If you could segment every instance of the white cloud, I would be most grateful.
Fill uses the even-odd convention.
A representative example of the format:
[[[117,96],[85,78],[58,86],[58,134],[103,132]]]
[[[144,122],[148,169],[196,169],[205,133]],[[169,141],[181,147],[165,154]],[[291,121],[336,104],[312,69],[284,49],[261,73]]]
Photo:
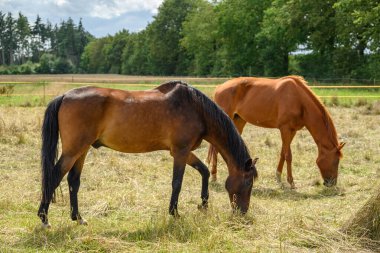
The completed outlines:
[[[157,9],[164,0],[34,0],[32,5],[29,0],[0,0],[0,10],[7,12],[17,13],[18,11],[25,12],[39,11],[41,13],[50,13],[51,15],[70,16],[79,14],[83,17],[87,16],[109,19],[123,15],[123,14],[133,12],[148,11],[153,14],[157,12]]]
[[[66,20],[71,16],[77,23],[81,17],[83,22],[87,30],[97,36],[103,36],[107,34],[112,34],[124,28],[133,31],[137,31],[141,30],[152,20],[152,16],[157,13],[157,9],[164,0],[33,0],[31,4],[31,0],[0,0],[0,11],[3,13],[11,12],[15,18],[20,12],[28,17],[30,24],[34,23],[38,14],[44,21],[48,20],[54,24]],[[102,30],[98,27],[102,27]]]
[[[123,14],[131,12],[148,11],[152,13],[156,13],[158,8],[162,1],[163,0],[147,0],[143,1],[139,0],[120,0],[106,1],[98,0],[92,2],[92,9],[90,15],[96,17],[107,19],[111,19],[111,18],[120,16]]]
[[[55,0],[56,5],[59,6],[65,6],[63,5],[67,4],[69,3],[65,0]]]

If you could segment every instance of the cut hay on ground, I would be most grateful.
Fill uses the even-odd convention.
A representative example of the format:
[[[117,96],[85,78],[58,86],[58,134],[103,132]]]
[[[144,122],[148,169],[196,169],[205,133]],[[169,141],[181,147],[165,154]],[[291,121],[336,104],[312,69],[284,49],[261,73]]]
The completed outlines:
[[[343,227],[343,231],[349,234],[359,237],[367,237],[373,240],[380,240],[380,186],[377,191],[364,205]]]

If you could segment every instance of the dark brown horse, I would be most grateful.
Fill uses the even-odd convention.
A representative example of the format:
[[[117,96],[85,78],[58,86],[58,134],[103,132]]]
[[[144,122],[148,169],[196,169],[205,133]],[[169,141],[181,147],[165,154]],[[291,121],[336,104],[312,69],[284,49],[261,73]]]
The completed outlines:
[[[316,162],[319,168],[325,184],[327,186],[335,185],[337,181],[339,161],[342,155],[341,150],[345,143],[338,143],[336,130],[330,115],[327,110],[316,96],[310,89],[302,77],[294,76],[289,76],[277,79],[244,77],[232,79],[217,87],[214,94],[214,100],[227,114],[233,121],[240,133],[242,133],[244,127],[247,122],[257,126],[268,128],[278,128],[281,134],[282,144],[281,154],[277,169],[276,176],[278,182],[281,183],[281,175],[285,160],[287,164],[287,180],[291,187],[295,187],[293,179],[291,166],[292,160],[292,155],[290,145],[297,131],[305,126],[311,134],[318,148],[318,157]],[[217,167],[217,149],[210,145],[208,160],[212,162],[212,174],[213,180],[216,180]]]
[[[186,163],[199,171],[202,177],[201,207],[206,208],[208,200],[208,182],[210,173],[207,168],[191,151],[197,148],[204,139],[216,146],[228,165],[229,173],[226,184],[232,206],[236,206],[243,213],[248,210],[253,179],[257,177],[257,172],[255,166],[256,160],[253,162],[244,143],[229,117],[213,102],[206,96],[199,91],[179,81],[174,81],[163,84],[153,90],[132,92],[112,89],[89,87],[74,89],[52,100],[46,110],[43,124],[42,135],[43,139],[42,150],[42,198],[38,213],[45,227],[50,227],[48,220],[48,209],[54,191],[67,172],[70,191],[71,219],[83,224],[87,223],[79,214],[77,195],[80,183],[80,176],[87,152],[91,146],[97,148],[103,146],[123,152],[130,153],[148,152],[158,150],[169,150],[174,159],[172,186],[172,192],[169,209],[169,214],[176,215],[178,199],[181,188]],[[60,134],[62,145],[62,153],[57,163],[57,143]]]

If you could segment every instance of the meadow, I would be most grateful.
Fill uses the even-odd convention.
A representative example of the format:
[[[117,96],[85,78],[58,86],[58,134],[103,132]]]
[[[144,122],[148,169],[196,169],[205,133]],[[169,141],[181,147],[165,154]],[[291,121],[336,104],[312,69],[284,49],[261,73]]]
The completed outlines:
[[[141,90],[153,88],[162,83],[169,80],[182,80],[192,85],[208,95],[211,96],[216,86],[228,80],[230,78],[209,78],[187,77],[148,77],[98,74],[90,75],[69,75],[6,75],[0,77],[0,105],[29,107],[32,106],[44,106],[50,99],[71,89],[88,85],[92,85],[111,88],[133,90]],[[333,84],[317,83],[313,81],[309,85],[325,104],[335,106],[346,106],[370,104],[375,101],[380,100],[380,89],[379,85],[365,85],[363,89],[360,84]],[[6,90],[11,89],[11,96],[7,95]],[[345,86],[351,86],[348,88],[342,88]],[[6,92],[1,93],[2,89]]]
[[[308,131],[304,129],[298,132],[293,142],[293,174],[297,189],[289,189],[283,174],[284,185],[278,185],[275,180],[275,170],[281,146],[279,131],[249,126],[244,130],[243,137],[249,147],[252,157],[260,157],[257,166],[259,178],[254,184],[249,212],[244,216],[232,214],[227,193],[224,188],[224,181],[227,176],[227,169],[223,160],[219,159],[219,181],[210,184],[210,199],[209,208],[205,213],[197,210],[200,199],[201,178],[197,171],[187,166],[179,202],[180,218],[175,219],[168,215],[168,208],[171,191],[172,159],[168,152],[163,151],[140,154],[124,154],[106,148],[90,149],[84,166],[79,194],[79,207],[82,214],[89,222],[89,226],[80,226],[70,220],[68,185],[65,178],[58,190],[57,203],[51,205],[49,216],[52,226],[51,230],[42,230],[36,213],[40,199],[40,131],[45,104],[53,96],[85,83],[95,83],[100,86],[115,87],[134,90],[150,88],[149,84],[155,84],[171,79],[185,80],[210,95],[215,85],[223,81],[222,79],[160,78],[150,78],[96,75],[97,76],[37,76],[1,77],[0,82],[25,82],[14,86],[13,94],[29,94],[29,96],[0,96],[0,252],[194,252],[379,252],[380,242],[345,235],[340,229],[379,188],[380,178],[380,99],[368,99],[338,98],[340,90],[325,100],[336,126],[340,140],[347,143],[343,150],[344,156],[340,164],[338,183],[336,187],[327,188],[322,185],[322,179],[316,164],[317,148]],[[203,142],[201,147],[194,152],[204,161],[207,155],[208,144]],[[367,91],[372,97],[379,94],[379,89]],[[45,85],[45,99],[39,95]],[[352,96],[362,94],[355,88]]]

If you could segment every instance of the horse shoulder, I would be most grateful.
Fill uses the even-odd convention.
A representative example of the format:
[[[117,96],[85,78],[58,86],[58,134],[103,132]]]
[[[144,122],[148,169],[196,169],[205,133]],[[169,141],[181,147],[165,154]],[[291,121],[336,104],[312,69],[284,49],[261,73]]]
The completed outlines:
[[[247,80],[242,78],[237,78],[230,80],[221,85],[217,87],[214,93],[214,101],[231,117],[238,105],[244,98],[246,93],[247,86]]]

